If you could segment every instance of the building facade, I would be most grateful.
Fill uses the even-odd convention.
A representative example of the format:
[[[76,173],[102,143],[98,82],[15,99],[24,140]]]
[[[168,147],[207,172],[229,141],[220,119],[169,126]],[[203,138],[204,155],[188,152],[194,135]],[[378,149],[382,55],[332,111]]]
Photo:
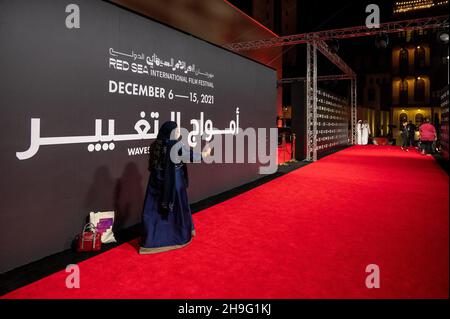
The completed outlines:
[[[401,121],[411,121],[418,126],[427,118],[438,128],[441,120],[440,92],[448,83],[448,44],[442,42],[439,37],[442,30],[434,29],[427,30],[405,31],[392,35],[391,61],[392,67],[392,105],[391,116],[392,122],[395,126],[394,135],[398,135]],[[416,0],[412,1],[399,1],[394,4],[394,15],[398,20],[409,19],[414,13],[414,16],[420,15],[429,16],[444,14],[449,1]]]

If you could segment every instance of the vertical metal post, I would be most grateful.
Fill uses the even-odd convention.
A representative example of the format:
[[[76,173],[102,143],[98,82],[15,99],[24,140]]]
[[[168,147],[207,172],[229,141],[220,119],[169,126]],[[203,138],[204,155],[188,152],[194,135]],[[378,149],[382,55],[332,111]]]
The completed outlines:
[[[351,111],[351,144],[354,145],[356,144],[356,137],[357,117],[357,84],[356,75],[355,77],[351,79],[351,107],[350,105]]]
[[[296,134],[294,133],[292,133],[291,148],[291,161],[296,162]]]
[[[306,108],[307,114],[306,118],[307,140],[307,152],[306,161],[317,161],[317,49],[315,41],[307,42],[307,57],[306,92]]]

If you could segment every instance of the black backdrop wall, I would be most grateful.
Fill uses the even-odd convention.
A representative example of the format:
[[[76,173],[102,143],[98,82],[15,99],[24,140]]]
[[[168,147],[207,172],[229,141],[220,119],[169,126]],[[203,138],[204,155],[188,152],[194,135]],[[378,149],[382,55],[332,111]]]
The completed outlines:
[[[324,89],[318,88],[317,100],[318,112],[318,130],[317,135],[318,157],[331,150],[335,149],[340,146],[348,145],[349,141],[349,105],[347,99]],[[306,134],[307,136],[306,109],[306,87],[304,81],[300,81],[291,83],[292,125],[293,132],[297,134],[296,143],[296,160],[304,160],[307,155]]]
[[[442,156],[444,159],[449,160],[449,103],[448,105],[449,97],[449,87],[447,86],[446,88],[442,89],[441,94],[441,123],[440,132],[441,136],[439,137],[441,146]]]
[[[66,28],[67,7],[71,2],[58,0],[22,1],[0,1],[0,161],[2,170],[0,184],[0,273],[67,248],[84,223],[85,218],[90,211],[116,210],[118,228],[130,226],[139,222],[148,175],[146,154],[141,154],[152,141],[149,137],[155,130],[155,112],[159,112],[159,125],[171,118],[171,112],[180,112],[182,127],[191,128],[190,119],[200,119],[200,112],[219,129],[226,129],[235,118],[239,106],[239,127],[269,128],[275,125],[276,73],[271,69],[188,35],[103,1],[81,0],[76,2],[80,10],[80,28]],[[190,200],[194,202],[258,178],[260,163],[247,164],[190,164]],[[119,82],[137,84],[124,87],[124,94],[117,93]],[[31,144],[40,145],[36,152],[26,152]],[[161,87],[157,98],[149,93]],[[150,124],[150,131],[142,124],[141,119]]]

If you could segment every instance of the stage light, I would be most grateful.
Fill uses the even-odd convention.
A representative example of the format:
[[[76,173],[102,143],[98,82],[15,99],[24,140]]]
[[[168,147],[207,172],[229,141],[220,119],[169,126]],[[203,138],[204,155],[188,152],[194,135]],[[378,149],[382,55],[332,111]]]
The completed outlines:
[[[381,33],[380,35],[376,37],[375,42],[375,46],[380,49],[386,49],[389,43],[389,39],[387,34],[385,33]]]
[[[437,36],[439,42],[443,44],[448,44],[449,40],[449,35],[447,31],[440,31]]]
[[[328,46],[328,47],[331,52],[336,54],[338,52],[339,48],[339,43],[337,39],[333,39],[327,42]]]

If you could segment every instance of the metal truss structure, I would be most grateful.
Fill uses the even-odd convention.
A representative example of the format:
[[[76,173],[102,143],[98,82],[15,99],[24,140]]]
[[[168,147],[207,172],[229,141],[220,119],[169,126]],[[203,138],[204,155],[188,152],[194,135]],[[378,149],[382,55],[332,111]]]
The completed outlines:
[[[307,140],[306,161],[317,161],[317,155],[317,83],[319,79],[317,72],[317,51],[319,51],[325,56],[345,74],[342,75],[320,77],[320,80],[331,79],[351,79],[351,99],[350,103],[351,131],[351,143],[354,144],[356,140],[357,104],[357,100],[356,73],[336,54],[330,51],[327,44],[322,40],[307,42],[307,61],[306,84],[306,114]]]
[[[259,40],[228,44],[223,47],[237,52],[289,45],[293,45],[307,43],[307,64],[306,77],[290,78],[281,79],[278,83],[291,83],[295,81],[306,81],[306,96],[307,150],[306,161],[317,161],[317,82],[329,80],[350,80],[350,106],[351,128],[351,143],[355,145],[356,139],[357,111],[357,84],[356,73],[335,53],[331,51],[325,41],[335,39],[355,38],[360,37],[423,29],[439,29],[444,30],[449,28],[449,15],[385,23],[380,24],[379,28],[369,28],[365,26],[345,28],[292,35]],[[332,75],[318,76],[317,71],[317,51],[319,51],[344,73],[337,75]]]
[[[340,74],[336,75],[327,75],[317,76],[317,81],[324,81],[343,80],[350,80],[354,77],[353,76],[349,76],[345,74]],[[278,81],[279,84],[284,84],[296,82],[302,82],[306,80],[306,77],[294,77],[292,78],[283,78]]]
[[[357,112],[357,83],[356,76],[343,74],[339,75],[330,75],[316,76],[316,82],[322,81],[343,80],[350,80],[350,105],[351,127],[351,144],[355,144],[356,140],[356,134]],[[296,82],[302,82],[307,81],[307,77],[295,77],[293,78],[283,78],[278,81],[279,84],[284,84]],[[313,149],[314,147],[314,140],[309,138],[308,139],[311,143],[310,148]],[[312,152],[308,159],[312,159],[317,156]],[[313,98],[309,101],[314,108]],[[310,114],[314,117],[314,113],[308,112]],[[310,152],[307,153],[310,154]]]
[[[351,80],[350,95],[350,104],[351,126],[351,144],[356,144],[356,138],[357,116],[357,78],[356,76]]]
[[[356,73],[335,53],[331,51],[325,41],[321,40],[320,40],[312,42],[317,46],[317,49],[326,57],[336,66],[346,75],[351,77],[355,77]]]
[[[307,63],[306,86],[306,124],[307,132],[306,136],[307,140],[306,143],[307,147],[306,158],[307,161],[317,161],[317,46],[314,41],[311,43],[307,43]]]
[[[355,144],[356,134],[357,108],[356,107],[356,73],[336,54],[331,51],[326,43],[322,40],[315,40],[307,43],[307,65],[306,78],[294,78],[295,80],[306,79],[306,125],[307,129],[306,138],[306,161],[317,161],[317,155],[317,82],[320,80],[333,80],[337,79],[342,80],[344,79],[351,80],[351,105],[350,109],[351,117],[351,143]],[[339,75],[331,75],[319,77],[317,73],[317,51],[319,51],[341,70],[345,74]],[[284,83],[292,82],[293,79],[283,79],[279,82]]]
[[[300,44],[320,40],[324,41],[334,39],[339,39],[360,37],[378,35],[384,33],[393,33],[407,31],[412,31],[422,29],[444,29],[449,27],[449,15],[431,17],[425,18],[382,23],[379,28],[374,28],[370,29],[365,26],[353,27],[299,34],[265,39],[228,44],[223,47],[233,51],[245,51],[280,46]]]

